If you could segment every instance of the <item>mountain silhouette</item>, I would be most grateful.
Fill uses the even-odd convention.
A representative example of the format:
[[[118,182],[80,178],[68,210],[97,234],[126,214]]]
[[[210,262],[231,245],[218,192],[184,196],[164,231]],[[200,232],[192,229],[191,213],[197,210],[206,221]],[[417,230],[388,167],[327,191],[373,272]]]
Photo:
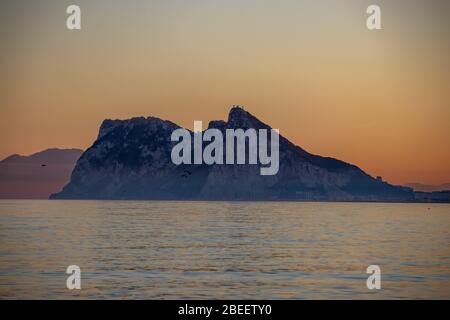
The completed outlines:
[[[58,149],[52,148],[28,156],[24,156],[16,154],[8,157],[0,162],[0,199],[47,199],[51,194],[60,190],[69,181],[70,175],[74,167],[77,160],[84,151],[77,149]]]
[[[171,141],[171,133],[180,127],[172,122],[153,117],[141,117],[124,120],[105,120],[101,125],[97,139],[82,155],[74,168],[70,181],[62,191],[51,196],[52,199],[144,199],[167,200],[290,200],[297,201],[306,200],[329,201],[408,201],[414,198],[412,189],[393,185],[370,176],[356,166],[336,159],[314,155],[295,145],[281,135],[279,139],[279,172],[272,176],[260,176],[259,165],[217,165],[190,165],[182,164],[177,166],[171,162],[171,151],[175,143]],[[233,107],[229,113],[227,121],[211,121],[207,128],[216,128],[224,133],[226,129],[272,129],[267,125],[240,107]]]
[[[450,183],[448,183],[437,185],[431,185],[419,183],[409,183],[405,185],[415,190],[416,191],[426,192],[430,192],[443,191],[450,190]]]

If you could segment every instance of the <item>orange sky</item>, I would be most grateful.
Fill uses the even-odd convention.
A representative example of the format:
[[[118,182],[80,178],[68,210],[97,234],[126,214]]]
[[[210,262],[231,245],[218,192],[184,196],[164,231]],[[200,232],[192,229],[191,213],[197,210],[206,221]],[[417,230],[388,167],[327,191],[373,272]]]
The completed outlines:
[[[65,9],[72,1],[7,1],[0,3],[1,62],[0,93],[0,159],[12,153],[28,154],[50,147],[86,148],[92,144],[102,119],[154,115],[191,128],[194,120],[225,119],[230,105],[239,104],[273,127],[278,128],[283,135],[312,153],[335,157],[357,165],[372,175],[380,175],[392,183],[420,182],[434,184],[450,182],[450,54],[448,10],[450,6],[447,1],[376,1],[382,7],[383,31],[368,31],[365,26],[366,8],[372,1],[349,0],[339,1],[259,0],[77,1],[82,10],[82,31],[68,31],[65,27]]]

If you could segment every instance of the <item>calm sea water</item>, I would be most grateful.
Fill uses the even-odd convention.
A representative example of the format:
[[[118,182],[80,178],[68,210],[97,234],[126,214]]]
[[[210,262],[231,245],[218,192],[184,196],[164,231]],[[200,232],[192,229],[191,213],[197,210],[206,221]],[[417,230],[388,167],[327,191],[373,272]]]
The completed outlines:
[[[63,299],[81,298],[162,299],[194,298],[239,299],[311,299],[450,298],[450,204],[309,203],[265,202],[149,202],[121,201],[4,201],[0,202],[0,298]],[[366,288],[366,268],[373,264],[379,265],[382,273],[382,290],[371,291]],[[74,264],[81,267],[81,291],[66,289],[66,267]]]

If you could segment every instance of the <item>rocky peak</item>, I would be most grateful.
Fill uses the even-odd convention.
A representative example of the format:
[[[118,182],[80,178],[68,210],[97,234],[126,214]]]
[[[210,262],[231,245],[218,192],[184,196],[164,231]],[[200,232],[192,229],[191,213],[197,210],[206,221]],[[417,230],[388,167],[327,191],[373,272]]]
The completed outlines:
[[[146,118],[144,117],[137,117],[129,119],[123,120],[115,120],[107,119],[103,121],[100,127],[99,132],[97,139],[98,140],[102,138],[108,134],[116,129],[120,128],[129,131],[135,128],[139,127],[147,131],[153,132],[161,129],[166,130],[173,130],[179,127],[170,121],[163,120],[159,118],[150,116]]]
[[[270,127],[259,120],[250,113],[244,110],[244,108],[240,106],[233,106],[230,111],[228,117],[228,121],[227,126],[230,128],[239,128],[246,129],[250,128],[259,129],[270,129]]]
[[[171,134],[178,126],[172,122],[152,117],[146,118],[142,117],[125,120],[105,120],[99,131],[99,137],[78,161],[69,184],[59,193],[52,197],[60,199],[163,199],[190,200],[265,200],[269,199],[292,200],[314,200],[403,201],[412,199],[412,192],[390,185],[385,182],[374,179],[355,166],[336,159],[317,156],[309,153],[280,136],[280,169],[276,176],[260,176],[258,166],[246,165],[175,165],[171,160],[172,147]],[[268,125],[262,122],[241,107],[235,106],[229,112],[228,121],[211,121],[208,127],[222,130],[229,129],[271,129]]]

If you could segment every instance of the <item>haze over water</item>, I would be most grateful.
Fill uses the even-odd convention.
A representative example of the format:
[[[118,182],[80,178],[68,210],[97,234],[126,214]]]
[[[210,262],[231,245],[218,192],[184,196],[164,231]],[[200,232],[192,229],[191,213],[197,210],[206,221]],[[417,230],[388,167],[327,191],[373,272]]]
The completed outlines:
[[[63,299],[81,298],[162,299],[214,298],[219,299],[346,299],[450,298],[450,204],[324,203],[260,202],[50,201],[1,200],[0,205],[0,298]],[[366,288],[366,268],[371,264],[379,265],[382,273],[382,289],[371,291]],[[66,267],[74,264],[81,267],[81,290],[70,291],[66,287]]]

